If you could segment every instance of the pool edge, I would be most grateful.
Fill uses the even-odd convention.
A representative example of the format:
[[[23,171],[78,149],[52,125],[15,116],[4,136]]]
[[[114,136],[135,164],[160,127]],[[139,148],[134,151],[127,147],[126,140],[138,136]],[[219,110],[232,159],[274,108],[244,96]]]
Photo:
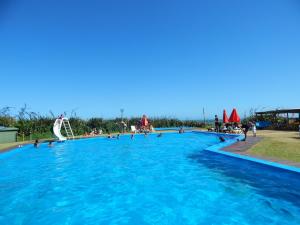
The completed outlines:
[[[221,150],[223,148],[231,145],[237,142],[237,141],[241,141],[244,137],[243,135],[229,134],[225,134],[221,134],[223,136],[236,136],[236,139],[232,139],[225,142],[219,143],[208,147],[203,150],[207,151],[212,152],[219,154],[244,160],[251,161],[255,163],[262,164],[269,166],[274,167],[292,172],[295,172],[300,174],[300,168],[295,167],[274,162],[266,160],[260,159],[254,157],[242,155],[230,152],[228,152]],[[199,133],[212,135],[216,135],[216,136],[221,135],[218,133],[203,131],[194,131],[192,132]]]

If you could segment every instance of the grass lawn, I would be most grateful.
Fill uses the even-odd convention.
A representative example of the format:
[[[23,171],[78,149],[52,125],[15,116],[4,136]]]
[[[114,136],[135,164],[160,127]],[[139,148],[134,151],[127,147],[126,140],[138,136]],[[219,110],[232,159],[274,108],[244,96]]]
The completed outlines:
[[[250,154],[254,156],[258,156],[271,159],[287,161],[300,163],[300,138],[298,132],[276,131],[269,131],[258,131],[257,135],[265,138],[262,141],[253,146],[248,152]]]

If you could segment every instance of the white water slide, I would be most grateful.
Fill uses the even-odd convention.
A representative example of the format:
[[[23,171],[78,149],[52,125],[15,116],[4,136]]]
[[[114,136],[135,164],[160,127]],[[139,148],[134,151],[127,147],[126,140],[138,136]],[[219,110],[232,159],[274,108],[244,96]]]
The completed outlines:
[[[68,118],[60,118],[56,119],[54,124],[53,127],[53,131],[55,135],[60,141],[64,141],[68,139],[66,138],[74,138],[73,132],[69,122]],[[63,125],[67,136],[68,137],[64,137],[61,133],[61,129]]]

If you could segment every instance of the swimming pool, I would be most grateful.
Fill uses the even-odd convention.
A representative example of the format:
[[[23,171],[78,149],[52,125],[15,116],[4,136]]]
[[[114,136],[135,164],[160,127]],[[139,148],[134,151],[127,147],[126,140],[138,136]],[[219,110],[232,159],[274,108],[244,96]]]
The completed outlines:
[[[300,178],[299,174],[205,151],[202,150],[219,142],[217,136],[198,133],[164,133],[162,137],[137,135],[131,141],[130,136],[124,135],[117,139],[96,138],[56,143],[54,148],[48,148],[46,144],[37,149],[28,146],[0,155],[0,224],[28,224],[32,225],[41,224],[135,224],[139,225],[150,224],[300,224]]]

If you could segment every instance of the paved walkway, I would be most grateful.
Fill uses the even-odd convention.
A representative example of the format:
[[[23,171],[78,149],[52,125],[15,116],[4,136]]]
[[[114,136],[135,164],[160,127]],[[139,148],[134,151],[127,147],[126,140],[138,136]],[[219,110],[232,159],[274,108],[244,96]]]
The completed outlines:
[[[251,147],[259,142],[264,138],[262,137],[255,137],[251,136],[246,138],[248,139],[245,141],[243,141],[237,142],[229,146],[225,147],[222,149],[221,150],[247,156],[253,157],[259,159],[266,160],[278,163],[296,167],[300,168],[300,163],[288,161],[286,160],[280,160],[269,157],[263,157],[251,154],[251,153],[252,152],[248,151]]]
[[[257,143],[262,140],[262,137],[255,137],[251,136],[246,138],[248,139],[245,141],[236,142],[235,144],[228,146],[220,150],[222,150],[232,152],[236,152],[236,153],[240,152],[244,152],[251,148],[251,147]]]

